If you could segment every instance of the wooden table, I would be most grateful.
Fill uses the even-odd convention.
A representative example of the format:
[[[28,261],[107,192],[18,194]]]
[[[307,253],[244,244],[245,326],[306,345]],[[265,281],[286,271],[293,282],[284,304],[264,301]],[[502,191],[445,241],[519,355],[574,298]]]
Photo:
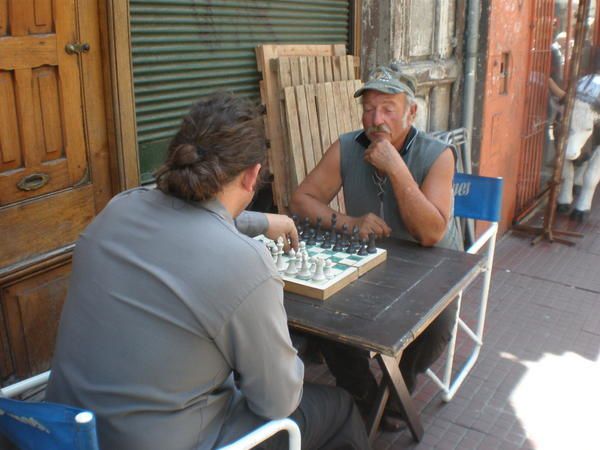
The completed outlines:
[[[405,410],[408,424],[414,438],[419,441],[423,434],[423,427],[398,366],[403,351],[445,308],[456,296],[482,270],[483,256],[436,248],[423,248],[416,244],[404,241],[390,239],[378,243],[379,247],[387,249],[388,255],[387,260],[325,301],[317,300],[291,293],[285,293],[285,304],[289,323],[292,328],[369,351],[381,367],[385,382],[381,384],[375,405],[368,423],[369,438],[373,439],[391,391]]]

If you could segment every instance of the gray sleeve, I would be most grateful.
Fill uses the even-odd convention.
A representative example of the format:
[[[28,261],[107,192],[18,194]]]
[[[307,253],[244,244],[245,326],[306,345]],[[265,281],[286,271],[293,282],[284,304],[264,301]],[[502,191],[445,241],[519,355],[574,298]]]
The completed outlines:
[[[248,236],[251,237],[266,233],[268,226],[268,220],[265,214],[260,212],[244,211],[234,219],[235,225],[239,232]]]
[[[280,281],[270,277],[255,289],[242,303],[214,340],[229,363],[240,375],[240,388],[251,410],[260,416],[272,419],[287,417],[298,407],[302,394],[304,367],[291,342],[287,325],[287,317],[283,305],[283,293]]]

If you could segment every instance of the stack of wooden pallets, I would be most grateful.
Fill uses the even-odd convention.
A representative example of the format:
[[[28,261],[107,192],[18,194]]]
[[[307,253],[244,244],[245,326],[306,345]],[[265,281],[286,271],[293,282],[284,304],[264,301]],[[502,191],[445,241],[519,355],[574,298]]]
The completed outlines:
[[[361,127],[361,104],[352,95],[361,84],[357,77],[359,62],[357,57],[345,55],[345,45],[260,45],[256,51],[259,70],[262,74],[261,89],[261,99],[266,108],[266,129],[269,142],[269,163],[273,178],[274,198],[279,212],[287,213],[291,193],[319,161],[326,150],[341,134]],[[343,192],[331,202],[332,208],[343,212]]]

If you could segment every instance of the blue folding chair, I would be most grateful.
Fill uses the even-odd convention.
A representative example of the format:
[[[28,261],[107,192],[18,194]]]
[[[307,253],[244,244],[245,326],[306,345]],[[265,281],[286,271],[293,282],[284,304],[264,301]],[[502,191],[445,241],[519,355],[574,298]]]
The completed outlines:
[[[28,402],[12,399],[27,392],[44,386],[49,379],[50,371],[43,373],[6,387],[0,390],[0,443],[3,436],[19,449],[24,450],[98,450],[95,416],[92,412],[59,404],[43,402]],[[289,434],[289,450],[301,450],[301,435],[298,425],[289,418],[270,421],[234,442],[219,450],[244,450],[251,449],[284,429]]]
[[[49,371],[0,390],[0,434],[6,438],[21,450],[98,450],[95,416],[92,412],[59,404],[44,402],[31,402],[16,400],[12,398],[20,395],[29,390],[40,387],[47,383]]]
[[[441,379],[429,368],[427,372],[431,379],[443,390],[443,401],[450,401],[476,362],[483,342],[483,335],[487,305],[490,287],[498,224],[501,215],[503,179],[499,178],[493,178],[457,173],[454,177],[453,183],[454,197],[454,213],[455,217],[486,221],[491,223],[486,231],[467,249],[467,253],[478,254],[485,246],[486,258],[481,270],[484,277],[478,306],[479,308],[474,331],[461,317],[461,311],[463,291],[458,294],[456,319],[447,352],[443,375]],[[456,341],[459,326],[473,342],[473,347],[470,354],[453,376],[453,366],[455,358]],[[475,277],[471,284],[479,278]]]

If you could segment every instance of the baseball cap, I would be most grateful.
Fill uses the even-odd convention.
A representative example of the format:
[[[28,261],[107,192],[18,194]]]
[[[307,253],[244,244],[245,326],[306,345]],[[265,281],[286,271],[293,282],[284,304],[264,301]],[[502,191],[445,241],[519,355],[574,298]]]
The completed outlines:
[[[374,90],[388,94],[395,94],[404,93],[414,99],[416,90],[416,80],[413,76],[400,72],[395,64],[386,66],[386,65],[377,66],[370,74],[368,79],[361,88],[354,93],[354,97],[360,97],[367,90]]]

